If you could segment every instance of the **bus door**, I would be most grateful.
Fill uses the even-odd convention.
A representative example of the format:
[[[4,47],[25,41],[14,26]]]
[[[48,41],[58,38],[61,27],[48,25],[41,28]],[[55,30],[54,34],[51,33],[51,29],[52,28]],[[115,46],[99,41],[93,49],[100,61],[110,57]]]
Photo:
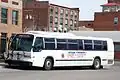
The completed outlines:
[[[33,65],[39,66],[39,65],[41,62],[38,61],[41,61],[41,58],[40,57],[43,57],[41,56],[41,53],[43,49],[43,38],[40,37],[37,37],[35,38],[34,46],[33,46],[33,56],[34,56],[34,62]],[[39,63],[38,62],[39,62]]]

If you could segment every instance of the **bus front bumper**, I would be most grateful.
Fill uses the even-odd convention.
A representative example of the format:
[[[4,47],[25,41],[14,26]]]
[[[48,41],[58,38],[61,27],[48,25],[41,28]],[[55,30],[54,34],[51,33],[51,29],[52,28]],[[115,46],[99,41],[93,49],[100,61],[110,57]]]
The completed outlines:
[[[5,60],[5,63],[16,65],[23,66],[32,66],[32,62],[24,61],[12,60]]]

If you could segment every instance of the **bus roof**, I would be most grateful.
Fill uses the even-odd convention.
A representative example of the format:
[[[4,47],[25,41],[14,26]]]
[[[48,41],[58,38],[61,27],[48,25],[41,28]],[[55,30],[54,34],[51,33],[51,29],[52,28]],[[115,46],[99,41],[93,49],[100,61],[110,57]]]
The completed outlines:
[[[37,36],[38,36],[42,37],[40,36],[45,37],[49,37],[60,38],[64,38],[77,39],[89,39],[102,40],[113,40],[109,38],[96,37],[88,36],[80,36],[73,33],[68,33],[70,32],[66,33],[55,32],[51,32],[39,31],[38,31],[29,31],[24,34],[31,34]]]

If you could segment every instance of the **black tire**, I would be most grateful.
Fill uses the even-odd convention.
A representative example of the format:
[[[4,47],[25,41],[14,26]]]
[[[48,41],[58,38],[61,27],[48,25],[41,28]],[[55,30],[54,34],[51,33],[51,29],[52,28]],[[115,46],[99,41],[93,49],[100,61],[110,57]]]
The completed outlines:
[[[53,62],[52,59],[48,58],[47,58],[44,63],[44,70],[52,70],[53,66]]]
[[[99,58],[95,58],[93,64],[92,68],[95,69],[100,69],[101,65],[101,62]]]

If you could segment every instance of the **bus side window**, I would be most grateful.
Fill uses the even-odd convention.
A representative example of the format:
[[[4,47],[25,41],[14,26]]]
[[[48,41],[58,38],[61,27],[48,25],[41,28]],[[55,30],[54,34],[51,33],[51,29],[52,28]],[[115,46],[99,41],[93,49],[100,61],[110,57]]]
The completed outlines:
[[[102,50],[102,41],[98,40],[94,40],[94,50]]]
[[[72,41],[72,39],[68,39],[68,44],[67,42],[68,46],[68,50],[78,50],[78,42],[77,44],[78,41],[73,39]]]
[[[79,50],[83,50],[83,40],[78,40],[79,46]]]
[[[53,38],[44,38],[45,42],[45,49],[48,50],[54,50],[55,48],[55,39]]]
[[[67,40],[65,39],[57,39],[57,50],[67,50]]]
[[[92,40],[84,40],[84,44],[85,50],[93,50],[93,45],[92,47],[93,43],[92,45]]]
[[[107,52],[107,41],[103,41],[103,50],[106,50]]]

